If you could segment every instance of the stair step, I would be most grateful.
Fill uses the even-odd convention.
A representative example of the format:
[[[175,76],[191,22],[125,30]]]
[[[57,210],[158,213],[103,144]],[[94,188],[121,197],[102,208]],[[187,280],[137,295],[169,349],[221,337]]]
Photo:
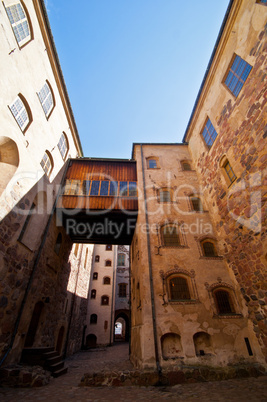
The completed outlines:
[[[62,360],[61,362],[53,365],[51,365],[48,367],[49,371],[53,372],[51,373],[56,372],[60,370],[64,367],[64,363]]]
[[[47,365],[51,365],[61,362],[63,359],[63,355],[60,355],[46,359],[46,363]]]
[[[59,355],[59,353],[58,352],[53,350],[54,351],[47,352],[42,355],[46,358],[45,359],[55,358],[53,357],[58,357]]]
[[[52,371],[52,376],[56,378],[66,373],[67,373],[68,369],[69,368],[65,367],[57,371],[53,372]]]

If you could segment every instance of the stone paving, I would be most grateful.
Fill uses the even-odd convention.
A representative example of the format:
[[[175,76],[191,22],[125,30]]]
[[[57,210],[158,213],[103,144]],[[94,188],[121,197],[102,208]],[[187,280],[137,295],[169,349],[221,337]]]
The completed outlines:
[[[181,384],[170,387],[135,387],[131,386],[115,387],[79,387],[78,385],[84,373],[93,371],[97,372],[104,369],[129,370],[133,368],[128,358],[128,344],[124,343],[118,343],[111,347],[88,351],[82,351],[67,359],[68,373],[61,377],[57,378],[52,378],[48,385],[38,388],[0,388],[0,401],[16,402],[31,401],[73,401],[77,402],[104,401],[114,401],[118,402],[135,401],[161,401],[166,399],[176,401],[190,401],[198,399],[202,402],[209,401],[233,401],[252,402],[256,401],[263,402],[267,402],[267,376],[263,376],[256,378],[237,379],[217,382],[218,381],[211,382],[187,384]]]

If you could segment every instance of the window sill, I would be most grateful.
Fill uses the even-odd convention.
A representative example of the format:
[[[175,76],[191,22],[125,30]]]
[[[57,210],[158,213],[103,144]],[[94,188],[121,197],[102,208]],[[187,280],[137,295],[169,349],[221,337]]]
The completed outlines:
[[[222,260],[225,259],[221,256],[215,256],[211,257],[207,256],[201,256],[200,259],[209,260]]]
[[[168,304],[173,305],[178,305],[191,304],[195,304],[199,303],[199,300],[197,299],[186,299],[184,300],[170,300],[169,299]]]
[[[243,318],[243,315],[239,313],[230,313],[228,314],[215,314],[214,313],[213,318],[224,319],[232,319],[239,318],[237,319]]]

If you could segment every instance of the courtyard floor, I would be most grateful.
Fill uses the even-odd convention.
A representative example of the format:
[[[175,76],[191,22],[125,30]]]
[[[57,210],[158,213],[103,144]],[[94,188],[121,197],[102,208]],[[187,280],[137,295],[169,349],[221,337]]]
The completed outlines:
[[[170,387],[135,387],[131,386],[115,387],[79,387],[78,385],[84,373],[93,371],[97,372],[104,369],[117,370],[130,370],[132,366],[128,358],[128,343],[118,343],[113,346],[101,349],[80,352],[71,357],[66,360],[66,366],[68,366],[68,373],[58,378],[52,378],[48,385],[38,388],[0,388],[0,401],[10,401],[14,402],[29,401],[44,401],[49,402],[58,401],[73,401],[77,402],[92,401],[114,401],[118,402],[137,401],[160,401],[164,400],[185,401],[190,401],[198,399],[202,402],[209,401],[247,401],[251,402],[256,401],[267,402],[267,376],[255,378],[238,379],[216,382],[211,382],[188,384],[181,384]]]

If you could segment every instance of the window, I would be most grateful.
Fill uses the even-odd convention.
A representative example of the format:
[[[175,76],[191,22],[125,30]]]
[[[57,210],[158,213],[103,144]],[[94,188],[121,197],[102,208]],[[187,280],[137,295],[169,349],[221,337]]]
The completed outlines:
[[[77,242],[75,245],[74,252],[74,254],[77,258],[79,248],[79,244]]]
[[[91,314],[90,319],[90,324],[97,324],[97,315],[95,314]]]
[[[110,277],[104,277],[103,280],[103,284],[106,285],[110,285]]]
[[[213,291],[213,293],[218,313],[219,314],[231,314],[235,313],[231,297],[228,291],[227,291],[223,289],[217,289]]]
[[[137,195],[137,183],[135,182],[129,182],[129,196],[132,197],[136,197]]]
[[[98,278],[98,274],[99,273],[95,272],[93,274],[93,280],[97,280]]]
[[[15,36],[18,44],[22,46],[26,43],[31,39],[31,34],[29,24],[24,10],[20,2],[17,2],[17,3],[10,6],[6,7],[6,11],[13,30]]]
[[[210,148],[214,142],[217,136],[217,133],[211,122],[209,118],[208,118],[206,122],[205,126],[202,132],[202,135],[205,142],[208,148]]]
[[[88,255],[88,248],[86,248],[86,252],[84,262],[84,268],[86,268]]]
[[[190,196],[190,199],[192,210],[197,212],[202,211],[203,211],[203,209],[201,201],[199,197],[194,196]]]
[[[171,194],[169,190],[165,189],[160,189],[159,192],[159,201],[162,202],[171,202]]]
[[[60,153],[62,157],[63,160],[65,160],[67,153],[69,149],[68,141],[66,136],[64,132],[61,136],[59,141],[57,145]]]
[[[101,297],[101,305],[109,305],[109,297],[105,295]]]
[[[208,240],[205,240],[201,242],[202,252],[203,250],[203,256],[208,257],[216,257],[217,255],[216,249],[214,243]]]
[[[112,245],[106,245],[106,250],[112,250]]]
[[[55,253],[58,255],[59,255],[61,246],[62,244],[62,235],[60,232],[57,237],[56,242],[54,248]]]
[[[105,262],[105,266],[106,266],[110,267],[111,265],[111,260],[106,260]]]
[[[96,297],[96,291],[97,290],[93,289],[91,291],[91,299],[95,299]]]
[[[154,159],[148,159],[148,167],[149,169],[153,169],[157,168],[157,161]]]
[[[267,0],[258,0],[255,2],[263,5],[266,5],[267,7]]]
[[[47,151],[46,151],[40,163],[46,175],[49,177],[52,171],[53,167],[53,160],[51,154]]]
[[[234,181],[235,181],[236,177],[230,164],[228,160],[227,159],[223,166],[225,172],[230,182],[231,185]]]
[[[118,265],[121,266],[125,266],[125,254],[119,253],[118,256]]]
[[[235,55],[232,63],[229,69],[228,70],[226,78],[224,82],[225,84],[234,96],[237,97],[243,86],[252,68],[252,66],[250,65],[238,55]]]
[[[191,166],[189,162],[184,161],[182,162],[181,163],[183,171],[191,171]]]
[[[38,93],[38,96],[40,101],[46,117],[48,118],[51,113],[53,108],[54,108],[54,100],[52,92],[49,84],[47,83],[49,82],[45,82],[44,86],[42,88]]]
[[[13,103],[9,106],[11,111],[21,130],[24,132],[30,123],[31,122],[31,118],[27,110],[26,103],[25,99],[24,101],[20,96],[17,96],[17,97]]]
[[[169,280],[169,299],[173,301],[180,300],[187,300],[191,298],[188,286],[187,279],[183,277],[179,276],[177,276],[170,279]]]
[[[124,298],[127,296],[127,285],[126,283],[122,283],[118,285],[119,287],[119,297]]]
[[[108,195],[109,185],[109,181],[101,181],[100,197],[101,196],[106,196]]]
[[[175,247],[181,245],[179,236],[178,231],[178,226],[176,225],[163,225],[165,226],[161,227],[161,235],[163,246],[168,247]]]
[[[95,257],[95,262],[99,262],[100,261],[100,257],[101,256],[97,255]]]

